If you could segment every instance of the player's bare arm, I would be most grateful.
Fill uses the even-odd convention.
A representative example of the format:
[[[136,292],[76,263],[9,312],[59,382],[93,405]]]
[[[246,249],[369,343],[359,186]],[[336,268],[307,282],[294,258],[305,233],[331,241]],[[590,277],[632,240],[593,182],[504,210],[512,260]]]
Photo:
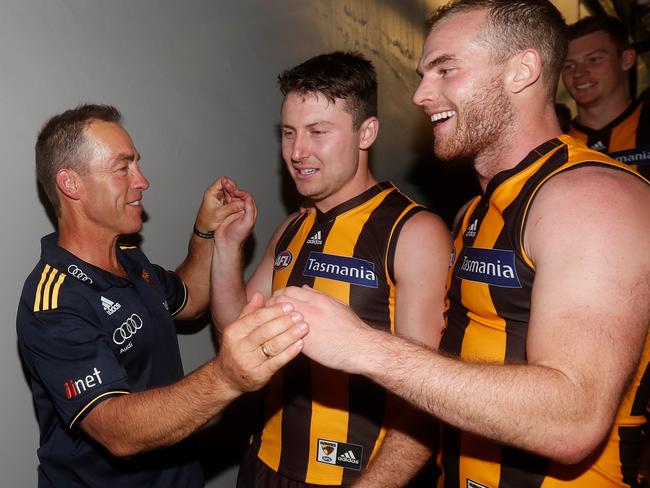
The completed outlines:
[[[226,177],[220,177],[205,190],[200,208],[197,214],[193,232],[188,247],[188,253],[183,263],[175,270],[187,287],[187,303],[183,310],[176,316],[177,319],[184,320],[197,318],[207,309],[210,298],[210,268],[213,250],[213,240],[210,235],[223,224],[238,218],[245,210],[246,199],[238,198],[227,198],[225,188],[232,184]]]
[[[267,244],[262,258],[259,265],[245,284],[243,273],[243,245],[252,230],[255,220],[250,218],[251,214],[254,210],[254,203],[247,203],[244,210],[244,215],[241,222],[227,220],[215,235],[215,242],[212,266],[212,293],[211,310],[213,322],[219,329],[233,321],[240,313],[246,302],[251,299],[254,293],[259,292],[266,298],[270,297],[273,273],[273,267],[275,247],[283,231],[295,215],[290,216],[281,224]],[[237,226],[234,232],[230,231],[230,226]]]
[[[444,325],[444,308],[445,286],[451,250],[451,236],[444,222],[438,217],[428,212],[420,212],[409,219],[400,233],[395,256],[396,302],[396,331],[398,335],[437,350]],[[396,487],[403,486],[414,477],[431,455],[431,444],[435,437],[435,420],[430,415],[394,396],[389,395],[387,414],[388,431],[381,448],[362,476],[353,486],[357,488],[370,487]]]

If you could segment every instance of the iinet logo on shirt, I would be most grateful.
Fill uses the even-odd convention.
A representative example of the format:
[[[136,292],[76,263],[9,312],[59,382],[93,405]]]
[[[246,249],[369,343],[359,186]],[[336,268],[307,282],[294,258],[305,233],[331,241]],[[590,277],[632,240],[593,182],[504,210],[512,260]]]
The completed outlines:
[[[87,375],[83,378],[75,380],[69,379],[64,384],[65,391],[67,399],[71,399],[102,383],[100,373],[102,372],[95,367],[92,374]]]

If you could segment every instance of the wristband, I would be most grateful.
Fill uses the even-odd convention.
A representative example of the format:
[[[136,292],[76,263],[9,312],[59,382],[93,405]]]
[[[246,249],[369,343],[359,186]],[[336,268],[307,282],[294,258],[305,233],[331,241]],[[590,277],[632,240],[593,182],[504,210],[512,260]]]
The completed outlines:
[[[194,224],[193,231],[194,234],[199,237],[205,239],[211,239],[215,236],[213,231],[207,232],[203,232],[197,229],[196,224]]]

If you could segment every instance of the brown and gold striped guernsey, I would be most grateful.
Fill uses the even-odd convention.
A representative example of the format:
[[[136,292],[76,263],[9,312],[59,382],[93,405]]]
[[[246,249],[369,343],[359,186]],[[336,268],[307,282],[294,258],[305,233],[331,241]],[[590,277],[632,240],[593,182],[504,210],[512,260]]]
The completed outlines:
[[[566,134],[537,147],[515,168],[498,174],[489,184],[485,194],[472,202],[455,230],[454,261],[448,280],[447,326],[442,339],[441,350],[467,360],[500,363],[526,363],[526,343],[532,285],[535,273],[534,266],[523,250],[522,237],[527,211],[536,193],[544,182],[558,173],[585,166],[604,166],[634,174],[630,168],[582,145]],[[642,426],[646,423],[646,410],[650,396],[650,338],[647,338],[639,367],[619,410],[605,447],[592,458],[578,466],[562,466],[527,452],[488,441],[446,425],[443,429],[442,452],[438,460],[444,472],[439,487],[467,488],[573,487],[630,486],[641,487],[637,478]]]
[[[301,355],[274,377],[267,389],[265,425],[261,434],[254,437],[253,446],[261,460],[272,469],[291,479],[312,484],[335,485],[347,484],[358,476],[378,447],[383,437],[384,391],[370,381],[360,376],[351,376],[323,367]],[[383,182],[325,213],[314,210],[295,219],[279,239],[275,254],[273,291],[289,285],[299,286],[307,284],[350,305],[362,319],[376,328],[390,332],[394,331],[395,284],[392,266],[398,235],[405,221],[423,208],[404,196],[391,183]]]
[[[648,179],[650,175],[650,107],[647,101],[640,99],[628,107],[623,113],[604,127],[597,130],[582,125],[573,120],[569,129],[568,134],[581,141],[589,147],[609,155],[613,158],[630,165]]]

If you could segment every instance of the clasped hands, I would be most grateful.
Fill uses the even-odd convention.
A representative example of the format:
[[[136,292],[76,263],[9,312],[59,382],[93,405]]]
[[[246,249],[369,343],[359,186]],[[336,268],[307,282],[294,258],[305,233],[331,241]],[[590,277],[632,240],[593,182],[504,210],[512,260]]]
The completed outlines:
[[[222,175],[205,190],[202,201],[196,220],[196,228],[205,233],[210,232],[214,233],[215,241],[234,241],[240,243],[248,237],[255,223],[257,215],[257,210],[254,200],[250,194],[240,189],[233,180]]]
[[[265,303],[261,294],[255,294],[246,306],[237,320],[224,328],[219,355],[215,358],[232,389],[241,393],[257,390],[265,385],[276,372],[302,352],[312,359],[326,366],[352,373],[358,372],[355,350],[360,344],[372,343],[376,331],[362,322],[348,306],[324,294],[305,286],[301,288],[290,287],[279,290]]]

